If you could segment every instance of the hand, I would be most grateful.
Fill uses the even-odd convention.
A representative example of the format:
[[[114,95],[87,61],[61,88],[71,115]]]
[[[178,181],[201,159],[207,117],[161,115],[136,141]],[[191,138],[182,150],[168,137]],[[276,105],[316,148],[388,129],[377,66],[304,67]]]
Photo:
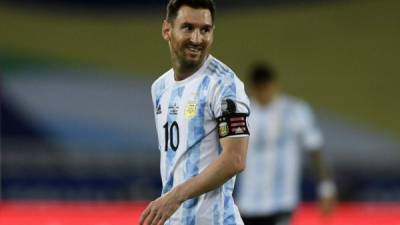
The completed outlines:
[[[139,224],[142,225],[164,225],[164,224],[172,215],[179,207],[181,205],[182,201],[180,201],[176,193],[176,190],[173,189],[173,190],[153,201],[148,205],[141,215]]]
[[[334,211],[336,203],[336,197],[334,196],[330,196],[332,197],[322,197],[319,199],[319,203],[318,203],[320,210],[323,215],[330,215]]]

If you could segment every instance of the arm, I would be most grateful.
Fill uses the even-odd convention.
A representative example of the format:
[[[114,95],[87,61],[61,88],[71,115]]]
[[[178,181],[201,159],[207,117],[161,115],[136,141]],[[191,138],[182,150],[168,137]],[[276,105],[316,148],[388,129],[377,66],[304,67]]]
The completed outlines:
[[[176,187],[177,196],[182,202],[188,199],[196,197],[202,194],[210,191],[222,185],[231,178],[244,170],[245,166],[246,157],[247,151],[248,137],[234,138],[228,138],[230,137],[221,139],[221,143],[223,147],[223,151],[221,155],[200,174],[199,175]]]
[[[318,188],[319,206],[323,214],[327,214],[331,213],[334,209],[336,201],[336,188],[331,174],[322,156],[321,150],[311,150],[310,153],[311,162],[313,167],[318,173],[318,181],[319,179]]]
[[[334,182],[330,172],[323,158],[321,147],[323,146],[323,140],[322,133],[317,125],[314,114],[312,111],[311,107],[304,103],[299,105],[298,110],[299,125],[301,129],[301,140],[303,148],[309,153],[312,165],[314,169],[317,173],[319,182],[317,188],[318,190],[319,204],[322,214],[328,214],[332,212],[334,208],[336,199],[336,190]]]
[[[203,171],[199,175],[194,177],[179,185],[166,194],[157,199],[149,204],[142,214],[140,221],[140,225],[144,224],[153,225],[162,225],[179,207],[184,201],[201,195],[212,190],[213,190],[222,185],[232,177],[244,170],[246,158],[248,141],[248,137],[228,137],[220,139],[223,150],[220,156]]]
[[[311,150],[309,155],[310,155],[312,165],[315,170],[318,171],[318,178],[320,182],[325,181],[332,180],[332,178],[331,174],[324,161],[321,153],[322,151],[318,149],[319,150]]]

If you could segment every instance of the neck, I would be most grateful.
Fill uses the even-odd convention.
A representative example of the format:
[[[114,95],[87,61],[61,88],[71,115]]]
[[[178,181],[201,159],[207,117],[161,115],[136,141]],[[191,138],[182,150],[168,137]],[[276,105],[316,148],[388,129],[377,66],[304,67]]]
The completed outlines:
[[[190,68],[181,67],[177,66],[173,66],[174,72],[174,76],[176,81],[184,80],[185,79],[189,77],[195,73],[201,66],[202,65]]]
[[[266,106],[272,103],[274,100],[278,95],[278,93],[277,93],[273,95],[268,98],[262,98],[258,97],[257,99],[257,97],[255,98],[258,104],[262,106]]]

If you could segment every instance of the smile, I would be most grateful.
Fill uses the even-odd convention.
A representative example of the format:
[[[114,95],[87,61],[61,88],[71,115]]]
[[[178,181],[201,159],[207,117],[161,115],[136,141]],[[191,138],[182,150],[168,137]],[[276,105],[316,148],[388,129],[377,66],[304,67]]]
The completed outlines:
[[[189,52],[197,54],[201,52],[203,50],[201,49],[203,48],[199,47],[190,46],[186,48]]]

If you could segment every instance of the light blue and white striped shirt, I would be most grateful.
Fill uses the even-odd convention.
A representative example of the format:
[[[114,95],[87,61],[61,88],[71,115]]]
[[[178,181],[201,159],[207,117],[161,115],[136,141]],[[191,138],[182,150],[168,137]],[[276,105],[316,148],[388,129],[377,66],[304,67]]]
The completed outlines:
[[[174,81],[174,71],[170,69],[153,83],[151,92],[153,101],[157,132],[159,143],[159,149],[161,154],[160,167],[163,186],[162,194],[166,193],[174,187],[199,174],[218,157],[222,150],[219,140],[217,125],[217,118],[222,115],[221,104],[224,99],[232,99],[236,104],[238,113],[248,113],[249,101],[244,90],[244,86],[232,70],[214,57],[210,55],[200,69],[189,77],[181,81]],[[210,192],[204,194],[196,198],[185,201],[166,223],[166,225],[243,225],[238,209],[233,201],[232,194],[236,178],[232,178],[222,186]]]
[[[297,206],[299,199],[299,184],[301,165],[301,150],[318,150],[323,144],[323,140],[322,135],[315,121],[311,108],[303,101],[287,96],[277,96],[271,103],[266,106],[261,106],[255,102],[251,102],[252,107],[249,122],[252,132],[249,141],[249,148],[247,156],[246,170],[240,176],[237,197],[239,207],[243,216],[267,216],[278,212],[287,211],[291,211]]]

